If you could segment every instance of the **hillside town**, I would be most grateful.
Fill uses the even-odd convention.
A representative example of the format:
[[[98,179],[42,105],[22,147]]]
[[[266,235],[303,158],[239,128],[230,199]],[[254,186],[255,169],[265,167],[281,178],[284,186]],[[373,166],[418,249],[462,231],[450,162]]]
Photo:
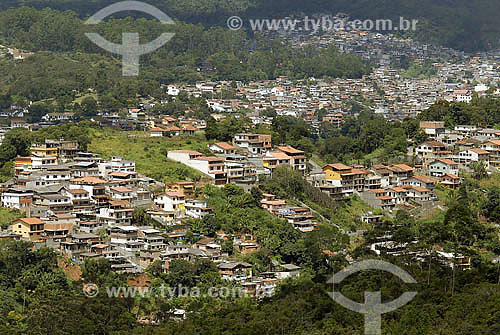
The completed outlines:
[[[179,180],[173,183],[162,183],[137,172],[135,161],[117,157],[104,158],[95,153],[81,151],[76,141],[47,140],[30,148],[31,156],[15,158],[15,177],[1,185],[1,207],[19,210],[24,216],[13,221],[0,237],[33,241],[36,247],[48,246],[80,264],[89,259],[105,258],[111,262],[113,270],[119,273],[142,273],[157,260],[166,272],[172,259],[207,259],[215,262],[223,279],[237,282],[255,297],[270,296],[281,280],[299,275],[300,266],[273,261],[273,269],[257,275],[252,273],[252,265],[230,256],[223,246],[228,243],[243,256],[261,249],[258,237],[243,231],[230,234],[219,230],[214,238],[189,231],[192,221],[216,214],[200,190],[206,183],[219,187],[233,183],[248,191],[283,165],[298,173],[311,185],[332,199],[341,202],[354,197],[369,206],[370,210],[358,216],[361,223],[375,224],[401,210],[416,218],[442,206],[435,188],[457,189],[463,181],[463,174],[484,168],[484,173],[496,173],[500,167],[500,130],[467,125],[446,128],[444,121],[420,122],[419,127],[429,140],[417,145],[408,140],[407,155],[398,162],[348,165],[336,161],[319,167],[311,158],[312,154],[285,144],[273,145],[272,135],[252,132],[253,128],[234,135],[230,142],[212,141],[204,152],[188,149],[169,150],[165,157],[197,171],[205,177],[200,180]],[[317,131],[323,121],[340,130],[347,117],[358,115],[361,110],[370,110],[390,121],[414,118],[438,101],[469,103],[476,97],[500,97],[498,63],[494,55],[467,56],[445,48],[438,48],[391,35],[354,31],[341,31],[334,34],[306,37],[302,34],[288,34],[296,47],[311,45],[321,48],[334,44],[341,52],[355,53],[368,63],[376,65],[372,73],[359,79],[324,79],[292,80],[285,76],[272,80],[241,82],[237,81],[199,82],[194,85],[162,85],[167,98],[145,97],[139,105],[118,113],[102,110],[91,120],[101,127],[112,127],[125,131],[142,129],[142,137],[164,140],[193,136],[207,129],[207,120],[193,116],[193,111],[187,110],[179,116],[153,113],[154,109],[184,95],[206,99],[212,118],[219,122],[231,117],[239,118],[243,115],[251,120],[252,127],[270,126],[276,116],[289,116],[304,120]],[[314,231],[321,220],[314,210],[264,192],[259,206],[302,233]],[[35,131],[54,125],[74,122],[78,118],[74,112],[53,112],[42,115],[40,122],[28,123],[30,107],[13,106],[0,112],[0,117],[10,124],[0,129],[0,144],[9,129],[24,128]],[[416,67],[430,64],[433,73],[411,77],[397,66],[405,59]],[[150,226],[135,225],[137,209],[143,210],[152,220]],[[211,63],[204,63],[200,71],[213,71]],[[13,57],[28,57],[32,54],[16,53]],[[186,236],[194,236],[197,241],[192,244]]]
[[[248,190],[265,176],[272,176],[275,169],[285,166],[297,172],[313,186],[336,201],[357,197],[373,209],[361,215],[360,221],[376,225],[384,215],[391,216],[397,209],[415,215],[438,206],[439,198],[434,192],[437,185],[454,190],[461,184],[463,172],[471,172],[476,164],[481,164],[487,173],[496,172],[500,165],[500,130],[463,125],[448,130],[443,122],[421,122],[420,127],[430,139],[416,147],[409,143],[408,156],[402,163],[389,165],[377,164],[370,166],[330,163],[316,170],[307,157],[308,153],[286,145],[273,146],[271,135],[248,133],[236,134],[231,142],[215,142],[208,147],[209,155],[193,150],[169,150],[166,157],[200,172],[205,177],[198,181],[179,180],[173,183],[165,184],[140,174],[136,171],[136,162],[117,157],[105,159],[94,153],[80,151],[78,142],[46,140],[41,144],[31,146],[31,156],[16,158],[15,163],[15,177],[2,185],[1,207],[19,210],[23,215],[1,233],[2,238],[24,239],[34,242],[36,246],[48,246],[80,263],[88,259],[107,258],[116,272],[141,273],[155,261],[160,260],[165,270],[173,259],[208,259],[215,262],[224,279],[237,281],[258,297],[270,295],[279,281],[298,274],[300,269],[297,265],[276,263],[273,270],[257,277],[252,275],[251,265],[234,259],[221,249],[228,240],[241,255],[259,250],[260,246],[256,237],[244,232],[230,235],[220,230],[214,239],[197,234],[198,241],[192,244],[185,242],[191,220],[215,214],[204,196],[196,191],[205,184],[221,187],[227,184],[235,184]],[[291,205],[286,199],[280,199],[272,194],[262,194],[261,207],[301,232],[310,232],[316,228],[319,219],[309,208]],[[155,123],[143,136],[150,137],[163,137],[190,136],[204,128],[196,121],[186,122],[166,115],[159,126]],[[155,225],[139,226],[133,224],[137,208],[143,208]],[[170,229],[177,226],[185,227],[181,229]]]

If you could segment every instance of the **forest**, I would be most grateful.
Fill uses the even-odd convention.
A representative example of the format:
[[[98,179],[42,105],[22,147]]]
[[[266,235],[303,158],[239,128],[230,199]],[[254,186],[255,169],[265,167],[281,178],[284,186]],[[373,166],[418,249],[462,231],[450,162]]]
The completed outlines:
[[[35,52],[35,56],[22,61],[5,58],[0,60],[0,71],[4,74],[0,80],[0,84],[8,94],[19,96],[29,101],[66,97],[74,98],[75,94],[84,94],[91,90],[102,96],[124,103],[138,93],[142,95],[154,95],[161,84],[178,83],[192,83],[203,80],[231,80],[244,81],[274,79],[282,75],[295,79],[314,77],[347,78],[359,78],[371,71],[370,66],[362,63],[358,57],[350,54],[341,54],[335,49],[316,50],[311,48],[293,49],[286,41],[279,39],[272,40],[249,37],[244,33],[218,27],[204,28],[203,26],[179,22],[166,28],[157,21],[140,18],[113,19],[93,27],[84,24],[84,20],[79,18],[75,12],[47,9],[39,10],[25,7],[0,12],[0,39],[7,45]],[[100,33],[104,38],[120,44],[122,32],[139,32],[142,43],[153,40],[166,30],[176,34],[169,43],[155,52],[141,58],[140,76],[136,78],[123,78],[121,70],[121,56],[109,54],[92,43],[83,33],[92,31]],[[201,64],[208,64],[205,69]]]
[[[424,0],[419,1],[409,0],[386,1],[382,0],[359,0],[355,1],[343,0],[334,1],[326,0],[305,1],[291,0],[182,0],[178,1],[170,0],[151,0],[146,1],[164,11],[173,18],[186,22],[208,26],[225,26],[227,18],[233,15],[238,15],[244,18],[280,18],[290,15],[311,15],[320,13],[333,14],[341,12],[350,14],[352,18],[361,19],[390,19],[397,21],[402,17],[419,20],[417,32],[412,32],[411,36],[428,43],[439,44],[461,50],[472,52],[490,49],[499,46],[500,29],[497,23],[497,14],[500,10],[500,5],[497,1],[489,0],[464,0],[446,1]],[[3,0],[0,4],[0,9],[14,8],[24,5],[41,9],[48,7],[63,11],[71,10],[81,17],[88,17],[104,7],[117,1],[111,0]]]

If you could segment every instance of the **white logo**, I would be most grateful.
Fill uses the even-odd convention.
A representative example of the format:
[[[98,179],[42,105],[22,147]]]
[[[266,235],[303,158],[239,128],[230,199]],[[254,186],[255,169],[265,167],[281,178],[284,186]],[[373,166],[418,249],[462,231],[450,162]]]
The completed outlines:
[[[381,299],[381,292],[365,292],[365,304],[355,302],[347,298],[339,292],[334,291],[328,294],[338,303],[345,308],[365,315],[365,334],[370,335],[381,335],[381,315],[395,310],[407,304],[416,296],[417,292],[405,292],[398,298],[390,302],[382,304]],[[400,278],[406,283],[416,283],[416,280],[404,270],[390,263],[378,260],[366,260],[354,264],[335,274],[327,283],[336,284],[341,282],[350,275],[365,270],[380,270],[389,272]]]
[[[116,44],[106,40],[100,35],[96,33],[86,33],[85,35],[93,42],[104,50],[123,56],[123,67],[122,71],[124,76],[138,76],[139,72],[139,64],[140,56],[146,54],[153,52],[161,47],[174,37],[175,33],[163,33],[156,39],[143,45],[139,44],[139,33],[122,33],[122,44]],[[173,20],[159,9],[146,3],[135,1],[123,1],[111,5],[101,10],[92,16],[85,24],[90,25],[94,25],[100,23],[105,18],[118,12],[130,10],[143,12],[151,15],[157,19],[163,24],[174,24]]]

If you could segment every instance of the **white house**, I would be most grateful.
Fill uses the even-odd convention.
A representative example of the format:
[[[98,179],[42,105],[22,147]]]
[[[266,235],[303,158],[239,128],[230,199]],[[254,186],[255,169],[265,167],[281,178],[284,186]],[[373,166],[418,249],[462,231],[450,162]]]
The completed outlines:
[[[477,148],[472,148],[474,149],[465,150],[458,153],[457,160],[459,163],[465,166],[469,166],[472,162],[477,162],[481,161],[485,162],[487,168],[488,166],[489,168],[489,152],[483,149]]]
[[[202,200],[187,200],[185,204],[186,211],[186,215],[195,218],[201,218],[208,214],[212,213],[212,209],[208,207],[206,201]]]
[[[33,192],[30,192],[24,189],[16,188],[12,188],[2,193],[1,197],[2,207],[19,209],[20,210],[25,208],[29,206],[33,201]]]
[[[177,192],[167,192],[157,197],[156,197],[154,201],[157,206],[164,211],[173,212],[176,214],[176,217],[181,218],[185,216],[185,210],[186,212],[185,203],[185,197],[183,193]]]
[[[235,154],[236,152],[236,147],[234,147],[234,146],[224,142],[219,142],[211,145],[209,148],[212,152],[221,153],[227,155]]]
[[[461,102],[470,103],[472,99],[472,94],[468,91],[470,90],[455,90],[453,93],[453,95],[455,99],[456,102]]]
[[[450,174],[458,176],[459,168],[459,164],[449,159],[439,159],[429,164],[429,172],[431,176],[440,177],[447,174]]]
[[[177,96],[180,92],[180,91],[176,86],[172,85],[168,85],[167,90],[167,94],[171,96]]]
[[[150,137],[163,137],[164,132],[166,132],[166,130],[162,128],[156,127],[149,129],[150,133]]]

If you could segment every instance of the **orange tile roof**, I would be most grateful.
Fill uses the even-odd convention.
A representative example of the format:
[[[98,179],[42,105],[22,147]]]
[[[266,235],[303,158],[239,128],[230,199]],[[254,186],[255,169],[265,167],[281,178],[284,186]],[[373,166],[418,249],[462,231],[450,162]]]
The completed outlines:
[[[328,167],[331,167],[335,169],[336,170],[349,170],[352,168],[348,166],[341,163],[337,163],[333,164],[329,164],[322,168],[324,169]]]
[[[422,193],[425,192],[430,192],[430,190],[424,187],[418,186],[412,186],[408,188],[413,189],[417,191]]]
[[[166,192],[165,194],[170,197],[185,197],[185,195],[179,192]]]
[[[84,177],[80,178],[72,179],[71,182],[82,183],[97,184],[101,184],[106,183],[105,181],[99,178],[93,177]]]
[[[488,154],[488,151],[478,148],[473,148],[475,149],[470,149],[470,151],[474,152],[480,155],[484,154]]]
[[[435,184],[435,180],[427,176],[413,176],[413,178],[414,178],[425,183],[430,184]]]
[[[395,168],[401,170],[405,172],[410,172],[415,170],[411,167],[405,164],[395,164],[388,168]]]
[[[492,143],[496,145],[500,146],[500,140],[490,140],[486,142],[488,143]]]
[[[22,221],[27,224],[30,225],[34,225],[43,224],[45,223],[41,220],[37,218],[19,218],[18,220]]]
[[[125,177],[129,176],[130,175],[135,175],[135,173],[129,172],[120,172],[114,171],[116,172],[112,172],[108,174],[108,176]]]
[[[437,160],[445,164],[450,165],[457,165],[459,164],[449,159],[439,159]]]
[[[270,152],[269,154],[275,158],[281,160],[287,160],[291,159],[291,157],[287,155],[287,154],[283,152],[279,152],[275,151],[276,152]],[[268,158],[267,156],[266,158]]]
[[[71,189],[67,191],[70,193],[73,194],[88,194],[89,192],[83,189]]]
[[[400,187],[391,187],[390,189],[396,192],[401,193],[407,193],[408,191],[407,189]]]
[[[302,154],[305,152],[294,148],[290,146],[278,146],[277,149],[286,153],[293,154]]]
[[[122,193],[127,192],[133,192],[134,190],[130,188],[124,187],[111,187],[110,189],[114,191]]]
[[[109,202],[112,206],[117,206],[128,207],[132,205],[129,201],[125,200],[113,200]]]
[[[225,150],[233,150],[237,149],[233,146],[227,143],[223,142],[218,142],[214,144],[221,148]]]

